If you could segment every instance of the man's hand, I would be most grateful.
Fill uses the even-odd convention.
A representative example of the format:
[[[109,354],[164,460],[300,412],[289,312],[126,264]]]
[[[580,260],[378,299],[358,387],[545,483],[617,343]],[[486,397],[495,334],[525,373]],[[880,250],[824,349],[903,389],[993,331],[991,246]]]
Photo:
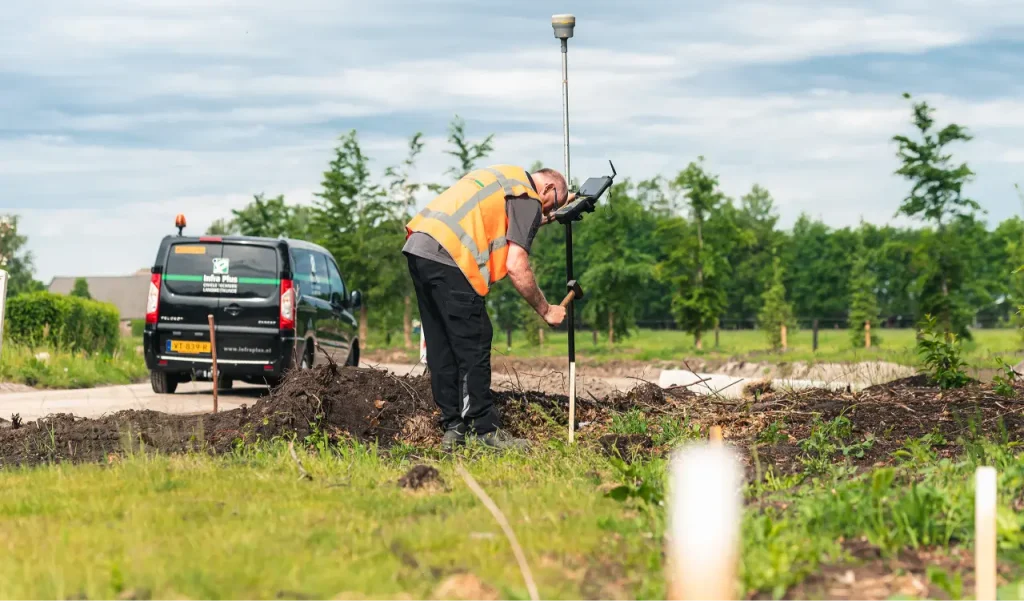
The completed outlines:
[[[560,305],[549,305],[547,311],[543,317],[547,324],[553,327],[560,325],[566,317],[566,309]]]

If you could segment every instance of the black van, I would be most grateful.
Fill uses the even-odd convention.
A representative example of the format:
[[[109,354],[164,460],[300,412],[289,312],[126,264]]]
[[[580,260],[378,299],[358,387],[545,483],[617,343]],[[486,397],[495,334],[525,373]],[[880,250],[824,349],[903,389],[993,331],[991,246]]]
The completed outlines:
[[[144,353],[154,392],[172,394],[180,381],[211,380],[212,360],[208,316],[214,316],[219,388],[230,388],[234,380],[275,385],[285,371],[295,366],[306,368],[325,360],[324,351],[339,363],[358,365],[359,358],[357,310],[361,301],[360,291],[348,291],[339,267],[330,253],[318,245],[298,240],[239,236],[181,236],[167,235],[161,242],[151,275],[144,335]]]

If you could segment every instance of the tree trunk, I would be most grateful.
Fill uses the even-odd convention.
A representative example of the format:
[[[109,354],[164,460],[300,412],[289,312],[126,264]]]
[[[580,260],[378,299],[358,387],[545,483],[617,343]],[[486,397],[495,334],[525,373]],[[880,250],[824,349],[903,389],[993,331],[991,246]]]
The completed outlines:
[[[511,327],[506,329],[507,339],[507,352],[511,352],[512,342],[512,331]]]
[[[368,317],[367,306],[365,300],[360,306],[359,331],[359,346],[360,350],[364,350],[366,347],[368,335]]]
[[[544,329],[542,328],[538,328],[539,342],[541,347],[543,347],[544,343]]]
[[[414,348],[411,336],[412,334],[412,313],[411,296],[407,293],[404,300],[405,304],[403,321],[404,337],[405,348],[410,349]]]
[[[703,346],[702,344],[702,340],[701,331],[696,331],[694,337],[695,335],[695,348],[698,350],[702,350]]]
[[[609,313],[608,326],[608,342],[609,346],[614,346],[614,312],[610,311]]]
[[[594,343],[595,347],[598,343],[598,333],[596,329],[597,328],[593,329],[592,330],[593,345]]]

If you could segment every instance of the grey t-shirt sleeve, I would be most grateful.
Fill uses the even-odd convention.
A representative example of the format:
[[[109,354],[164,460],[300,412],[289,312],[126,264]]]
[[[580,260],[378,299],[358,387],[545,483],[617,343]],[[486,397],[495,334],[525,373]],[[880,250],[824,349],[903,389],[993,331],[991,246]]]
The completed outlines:
[[[542,220],[542,211],[540,202],[528,197],[513,197],[506,200],[506,209],[509,220],[508,230],[506,236],[508,241],[513,242],[520,246],[529,254],[531,246]]]

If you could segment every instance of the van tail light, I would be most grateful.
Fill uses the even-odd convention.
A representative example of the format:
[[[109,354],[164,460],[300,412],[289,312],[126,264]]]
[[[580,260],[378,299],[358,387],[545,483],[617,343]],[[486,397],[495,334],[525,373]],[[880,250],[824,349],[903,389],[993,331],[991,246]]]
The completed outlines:
[[[146,314],[146,324],[156,324],[158,320],[159,299],[161,284],[161,274],[154,272],[151,276],[151,282],[149,287]]]
[[[282,279],[280,286],[280,330],[291,330],[295,329],[295,290],[292,279]]]

